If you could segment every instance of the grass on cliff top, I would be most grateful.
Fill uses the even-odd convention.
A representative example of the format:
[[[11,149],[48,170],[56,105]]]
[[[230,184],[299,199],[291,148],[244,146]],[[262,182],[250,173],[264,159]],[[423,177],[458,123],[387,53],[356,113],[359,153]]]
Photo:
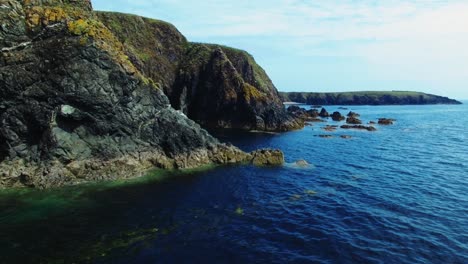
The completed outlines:
[[[223,45],[207,43],[192,42],[188,44],[188,51],[195,49],[199,51],[203,48],[203,53],[198,54],[198,58],[205,58],[209,56],[215,49],[220,48],[226,55],[231,62],[235,65],[242,65],[244,64],[239,62],[247,61],[248,64],[252,66],[254,78],[254,82],[249,84],[255,87],[261,91],[267,91],[273,88],[272,81],[262,67],[256,62],[254,58],[251,54],[244,50],[239,49]],[[207,61],[201,59],[198,61]]]

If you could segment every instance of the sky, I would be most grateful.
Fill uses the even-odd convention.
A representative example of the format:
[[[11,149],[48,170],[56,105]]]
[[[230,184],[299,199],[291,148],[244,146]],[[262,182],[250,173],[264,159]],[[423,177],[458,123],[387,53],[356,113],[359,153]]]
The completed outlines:
[[[265,70],[280,91],[295,91],[328,92],[370,90],[405,90],[426,92],[461,99],[468,99],[468,0],[242,0],[206,0],[202,1],[170,0],[92,0],[95,10],[115,11],[135,14],[167,21],[175,25],[190,41],[223,44],[248,51]]]

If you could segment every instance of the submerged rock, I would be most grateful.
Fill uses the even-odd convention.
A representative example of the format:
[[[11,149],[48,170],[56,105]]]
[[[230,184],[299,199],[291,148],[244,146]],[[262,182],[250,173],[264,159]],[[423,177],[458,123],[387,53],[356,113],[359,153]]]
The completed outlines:
[[[294,163],[297,167],[305,168],[310,166],[310,165],[307,161],[303,160],[299,160]]]
[[[378,130],[376,128],[372,126],[356,125],[344,125],[340,127],[343,129],[356,129],[361,130],[374,131]]]
[[[331,138],[334,136],[332,135],[325,135],[321,134],[323,135],[317,135],[318,137],[323,138]]]
[[[328,125],[322,128],[322,129],[326,131],[332,132],[337,130],[337,126],[334,126]]]

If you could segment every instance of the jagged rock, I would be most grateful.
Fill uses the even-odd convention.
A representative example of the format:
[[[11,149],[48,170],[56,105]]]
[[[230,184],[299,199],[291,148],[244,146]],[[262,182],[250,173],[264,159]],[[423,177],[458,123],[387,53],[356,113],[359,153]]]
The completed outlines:
[[[124,45],[124,51],[136,68],[142,72],[160,86],[168,97],[172,106],[206,128],[230,128],[247,130],[270,131],[286,131],[303,128],[305,122],[289,115],[284,107],[277,90],[264,70],[257,64],[252,56],[244,51],[218,45],[195,43],[189,43],[183,35],[173,26],[165,22],[126,14],[103,12],[96,12],[98,17],[117,37]]]
[[[330,116],[326,109],[324,108],[322,108],[320,112],[319,116],[323,118],[326,118]]]
[[[360,114],[356,113],[357,112],[350,111],[347,115],[347,117],[351,117],[355,118],[360,117]]]
[[[395,120],[393,119],[381,118],[378,120],[378,124],[381,125],[393,125]]]
[[[307,110],[308,115],[312,118],[318,118],[319,116],[319,111],[316,109],[310,109],[312,110]]]
[[[342,116],[340,112],[334,112],[331,116],[333,121],[342,121],[346,119],[344,116]]]
[[[362,121],[356,117],[349,117],[346,119],[346,123],[351,124],[362,124]]]
[[[356,125],[344,125],[340,127],[343,129],[356,129],[361,130],[374,131],[378,130],[376,128],[372,126]]]
[[[260,166],[279,166],[284,164],[284,155],[280,150],[262,149],[264,150],[259,150],[249,153],[252,157],[251,161],[253,165]]]

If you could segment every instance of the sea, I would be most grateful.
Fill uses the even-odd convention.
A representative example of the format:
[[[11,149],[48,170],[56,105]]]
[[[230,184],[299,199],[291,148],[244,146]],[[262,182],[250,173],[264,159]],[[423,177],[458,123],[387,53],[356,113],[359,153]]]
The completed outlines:
[[[339,111],[343,114],[352,111],[359,113],[364,122],[375,121],[379,118],[393,118],[397,121],[391,126],[376,125],[376,132],[340,129],[333,132],[323,130],[323,126],[343,124],[329,120],[323,123],[314,123],[302,130],[278,134],[264,133],[214,132],[221,141],[229,142],[246,151],[262,148],[278,148],[285,152],[286,165],[279,167],[257,167],[245,165],[210,167],[178,172],[156,170],[141,178],[133,180],[87,184],[43,191],[26,189],[0,191],[0,263],[399,263],[468,263],[468,101],[461,105],[387,106],[325,106],[329,112]],[[295,165],[298,160],[306,160],[310,165],[306,167]]]

